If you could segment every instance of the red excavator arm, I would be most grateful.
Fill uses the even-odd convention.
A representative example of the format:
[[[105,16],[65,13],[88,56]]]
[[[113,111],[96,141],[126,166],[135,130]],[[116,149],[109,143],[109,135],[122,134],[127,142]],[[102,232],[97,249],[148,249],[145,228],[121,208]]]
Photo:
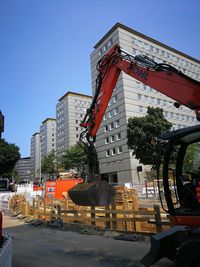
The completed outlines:
[[[116,84],[121,71],[122,71],[141,82],[151,87],[169,97],[173,99],[177,102],[177,105],[182,104],[195,111],[198,119],[200,119],[200,83],[185,75],[173,67],[167,64],[159,64],[145,56],[133,56],[120,49],[119,45],[116,45],[98,62],[97,69],[99,73],[96,82],[96,92],[91,106],[80,126],[87,128],[87,139],[91,138],[95,140],[96,134],[98,130],[114,88]]]

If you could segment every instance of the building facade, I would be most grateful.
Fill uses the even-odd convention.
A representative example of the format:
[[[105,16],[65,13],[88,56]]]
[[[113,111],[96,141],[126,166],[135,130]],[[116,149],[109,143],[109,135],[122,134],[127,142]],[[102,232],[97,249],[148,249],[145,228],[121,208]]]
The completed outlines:
[[[40,134],[41,133],[37,132],[33,134],[31,140],[31,160],[30,164],[31,172],[31,179],[40,179],[41,177],[41,165],[40,148]]]
[[[142,171],[141,173],[141,164],[133,157],[131,152],[127,146],[127,122],[130,117],[141,116],[146,116],[147,106],[159,107],[163,109],[166,119],[173,123],[173,129],[180,129],[184,127],[193,125],[197,123],[195,115],[192,111],[185,107],[175,108],[173,100],[129,76],[124,73],[121,73],[113,93],[102,122],[97,134],[96,144],[100,165],[100,171],[102,176],[110,182],[121,184],[126,183],[130,183],[135,184],[144,182],[146,166],[142,166]],[[155,40],[124,25],[117,23],[103,37],[94,47],[94,50],[91,55],[91,67],[93,95],[95,90],[95,82],[97,74],[96,68],[96,64],[113,45],[118,44],[123,49],[132,55],[145,54],[158,63],[163,62],[172,65],[194,79],[200,80],[200,61],[166,45]]]
[[[56,106],[56,143],[57,153],[58,159],[62,155],[65,150],[72,146],[76,144],[79,139],[80,134],[83,129],[80,127],[80,123],[83,119],[87,109],[89,108],[93,97],[86,95],[72,92],[68,92],[60,98]]]
[[[54,151],[56,151],[56,119],[52,118],[47,118],[47,119],[43,121],[40,127],[40,136],[41,160],[51,152]]]
[[[15,166],[16,176],[17,177],[15,177],[18,182],[23,181],[29,182],[31,179],[31,158],[29,157],[26,157],[22,158],[18,161],[17,162]]]

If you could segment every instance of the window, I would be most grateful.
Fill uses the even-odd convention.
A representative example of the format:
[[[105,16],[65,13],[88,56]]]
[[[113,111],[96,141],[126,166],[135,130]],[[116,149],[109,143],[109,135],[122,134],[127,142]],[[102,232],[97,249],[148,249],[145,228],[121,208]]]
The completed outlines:
[[[133,55],[136,55],[137,52],[135,48],[133,48],[132,51]]]
[[[117,136],[117,140],[121,140],[121,133],[118,133]]]
[[[120,121],[118,119],[116,122],[116,128],[120,126]]]
[[[105,142],[105,144],[108,144],[109,142],[109,137],[106,137]]]
[[[108,42],[108,47],[111,47],[113,43],[112,37]]]
[[[139,106],[139,112],[142,113],[143,111],[143,107],[141,106]]]
[[[142,100],[142,95],[140,94],[138,94],[138,100]]]
[[[114,111],[115,116],[116,115],[119,114],[119,107],[116,107]]]
[[[132,42],[133,44],[137,44],[137,40],[134,38],[132,38]]]
[[[114,147],[112,150],[112,155],[116,155],[116,149]]]
[[[116,103],[118,99],[118,96],[116,94],[113,98],[113,102]]]
[[[118,154],[121,154],[122,152],[122,147],[120,147],[122,146],[118,147]]]
[[[111,142],[114,142],[115,140],[115,136],[113,134],[111,137]]]
[[[110,119],[113,115],[113,111],[111,111],[113,110],[109,111],[108,116]]]
[[[80,130],[79,129],[79,127],[76,127],[76,131]]]
[[[110,150],[106,150],[106,157],[109,157],[110,155]]]
[[[111,131],[114,127],[114,125],[113,121],[110,125],[110,129]]]
[[[107,132],[108,130],[108,125],[104,126],[104,132]]]
[[[149,101],[152,105],[154,102],[154,98],[152,97],[150,97],[150,101]]]

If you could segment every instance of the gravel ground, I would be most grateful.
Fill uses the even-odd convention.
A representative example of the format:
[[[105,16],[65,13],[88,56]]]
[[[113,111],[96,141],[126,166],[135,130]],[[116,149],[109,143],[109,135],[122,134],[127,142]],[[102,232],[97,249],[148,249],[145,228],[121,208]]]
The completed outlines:
[[[140,241],[134,242],[118,240],[114,239],[115,234],[107,231],[102,235],[94,231],[86,230],[82,230],[78,232],[66,231],[66,229],[58,229],[47,227],[43,225],[35,226],[23,222],[14,217],[4,214],[3,225],[4,231],[10,234],[13,238],[13,267],[141,267],[140,259],[149,251],[150,245],[148,241]],[[155,267],[174,267],[174,264],[170,261],[166,259],[162,259],[157,263],[152,266]]]

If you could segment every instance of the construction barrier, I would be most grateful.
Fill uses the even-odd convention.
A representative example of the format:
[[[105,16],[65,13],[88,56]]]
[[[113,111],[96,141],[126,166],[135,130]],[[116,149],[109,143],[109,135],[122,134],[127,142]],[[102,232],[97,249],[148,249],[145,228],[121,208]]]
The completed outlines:
[[[129,231],[151,233],[156,233],[168,229],[170,226],[170,221],[166,213],[161,213],[159,205],[154,205],[150,208],[140,208],[138,205],[137,191],[133,189],[127,189],[123,187],[116,187],[116,193],[115,204],[108,206],[93,207],[87,206],[79,206],[74,204],[69,198],[67,193],[63,193],[63,199],[50,199],[50,202],[46,202],[45,198],[38,196],[32,199],[32,202],[26,200],[26,195],[13,195],[9,201],[9,207],[14,212],[20,214],[29,219],[40,219],[47,223],[54,221],[65,223],[72,223],[90,225],[96,226],[103,229],[107,228],[112,230],[121,231]]]

